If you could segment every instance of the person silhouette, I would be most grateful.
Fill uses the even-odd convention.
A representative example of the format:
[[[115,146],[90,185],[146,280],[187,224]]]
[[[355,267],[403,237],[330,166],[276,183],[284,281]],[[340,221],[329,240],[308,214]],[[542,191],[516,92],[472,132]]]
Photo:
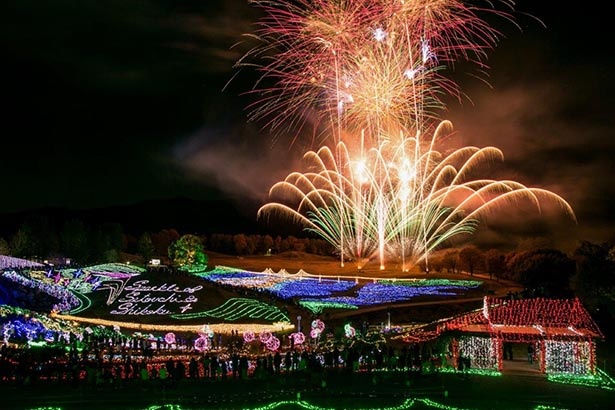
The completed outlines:
[[[532,343],[529,343],[528,346],[527,350],[528,356],[528,361],[531,365],[533,362],[534,348]]]

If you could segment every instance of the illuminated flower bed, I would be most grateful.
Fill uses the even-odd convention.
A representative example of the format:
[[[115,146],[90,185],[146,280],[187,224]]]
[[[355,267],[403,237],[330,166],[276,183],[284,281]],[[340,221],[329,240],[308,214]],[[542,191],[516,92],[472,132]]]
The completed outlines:
[[[34,289],[47,294],[59,300],[59,302],[54,305],[54,310],[61,311],[61,312],[68,311],[80,305],[81,301],[71,292],[62,286],[30,279],[23,276],[14,271],[2,273],[2,276],[22,286]]]
[[[9,269],[17,269],[39,267],[44,266],[40,263],[4,255],[0,255],[0,270]]]
[[[289,279],[280,276],[265,274],[258,274],[251,272],[224,272],[222,273],[213,273],[203,277],[208,280],[218,284],[227,285],[237,287],[255,289],[269,289]]]
[[[479,286],[480,282],[467,280],[468,284],[464,284],[465,281],[455,281],[459,283],[444,283],[433,285],[429,284],[429,280],[425,280],[424,285],[414,282],[409,287],[408,283],[387,281],[385,282],[367,283],[360,288],[356,296],[335,296],[317,299],[305,298],[301,300],[302,303],[317,302],[331,304],[332,306],[339,305],[364,306],[380,304],[393,303],[405,301],[422,296],[454,296],[459,293]]]
[[[357,285],[352,281],[319,280],[317,279],[301,279],[299,280],[292,280],[280,283],[268,290],[282,298],[287,299],[295,297],[303,297],[307,296],[312,297],[328,296],[336,292],[345,292]]]
[[[223,272],[210,274],[203,277],[207,280],[220,284],[243,288],[259,289],[267,291],[285,299],[308,296],[314,297],[321,296],[328,296],[336,292],[344,292],[356,286],[355,281],[308,278],[296,278],[273,274],[261,274],[252,272],[242,271],[240,272]]]
[[[199,276],[205,279],[216,283],[234,287],[256,289],[271,293],[283,299],[300,298],[299,304],[315,312],[319,312],[327,308],[354,308],[361,306],[401,302],[422,296],[454,296],[480,286],[483,282],[466,280],[430,279],[398,280],[382,280],[359,285],[354,280],[337,280],[312,277],[295,277],[282,274],[258,273],[217,267],[214,271]],[[341,295],[358,286],[357,295]]]

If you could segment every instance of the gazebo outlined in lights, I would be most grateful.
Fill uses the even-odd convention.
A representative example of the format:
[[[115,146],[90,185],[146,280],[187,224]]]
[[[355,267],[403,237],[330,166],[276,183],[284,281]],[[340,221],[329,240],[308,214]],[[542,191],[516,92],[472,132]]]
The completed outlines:
[[[440,335],[444,332],[452,331],[457,334],[452,341],[452,353],[456,365],[461,356],[469,358],[472,367],[488,370],[502,371],[504,367],[504,344],[531,344],[534,348],[534,355],[542,373],[553,374],[564,373],[581,375],[596,373],[596,339],[604,339],[604,335],[578,298],[570,299],[548,299],[544,298],[518,299],[495,298],[485,297],[482,309],[455,318],[440,325],[436,333]]]

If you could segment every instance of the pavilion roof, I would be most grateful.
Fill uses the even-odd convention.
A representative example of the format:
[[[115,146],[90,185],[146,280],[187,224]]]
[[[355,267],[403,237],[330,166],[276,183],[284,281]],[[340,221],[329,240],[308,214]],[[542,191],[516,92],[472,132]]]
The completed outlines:
[[[485,297],[482,309],[457,317],[444,324],[444,328],[449,330],[454,329],[465,331],[533,334],[555,336],[575,336],[604,337],[597,325],[578,298],[570,299],[552,299],[542,298],[520,299],[494,298]]]

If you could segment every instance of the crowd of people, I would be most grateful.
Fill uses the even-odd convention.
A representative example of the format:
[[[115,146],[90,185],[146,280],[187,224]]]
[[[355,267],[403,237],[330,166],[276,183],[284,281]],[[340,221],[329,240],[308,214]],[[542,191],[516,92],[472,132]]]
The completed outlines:
[[[409,346],[398,349],[379,344],[343,344],[329,343],[320,346],[302,345],[288,345],[277,351],[269,351],[262,345],[239,343],[237,338],[227,336],[211,350],[200,352],[183,345],[172,345],[151,343],[145,339],[117,340],[102,338],[85,338],[80,342],[73,342],[44,347],[33,347],[25,348],[4,344],[0,349],[0,383],[11,383],[23,385],[42,383],[62,383],[85,384],[93,386],[120,385],[137,381],[172,386],[185,380],[223,381],[232,380],[268,379],[283,374],[287,376],[302,376],[318,374],[329,371],[341,371],[354,372],[384,369],[420,373],[422,366],[421,353],[418,346]]]

